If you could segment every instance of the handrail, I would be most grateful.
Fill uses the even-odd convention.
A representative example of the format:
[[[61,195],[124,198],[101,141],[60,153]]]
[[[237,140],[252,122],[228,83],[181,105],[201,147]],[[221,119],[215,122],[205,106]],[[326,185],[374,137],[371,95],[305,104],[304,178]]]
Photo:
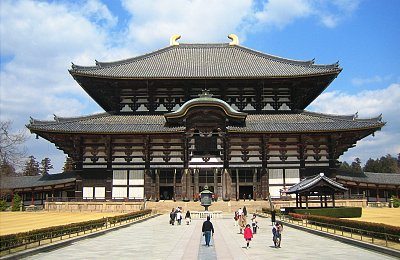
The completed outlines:
[[[334,234],[339,235],[345,237],[349,237],[353,239],[358,239],[365,242],[369,242],[373,244],[384,245],[385,247],[392,248],[399,250],[400,248],[400,235],[395,235],[382,232],[371,231],[362,229],[343,226],[327,223],[306,219],[296,219],[290,216],[284,215],[279,216],[282,221],[295,224],[296,225],[303,226],[324,232],[331,233],[330,230],[332,230]]]
[[[102,198],[92,198],[72,197],[48,197],[47,199],[46,197],[46,202],[142,202],[146,201],[142,198],[114,198],[110,199]]]

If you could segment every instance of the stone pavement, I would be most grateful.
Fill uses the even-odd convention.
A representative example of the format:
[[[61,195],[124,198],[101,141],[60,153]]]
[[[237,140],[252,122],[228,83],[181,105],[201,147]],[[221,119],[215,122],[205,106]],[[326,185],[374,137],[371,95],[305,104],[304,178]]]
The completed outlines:
[[[233,217],[227,216],[223,219],[212,220],[216,232],[209,247],[204,247],[204,239],[201,232],[202,220],[193,220],[190,225],[172,226],[168,224],[169,215],[164,215],[92,238],[85,239],[75,242],[71,245],[48,252],[39,253],[28,258],[29,259],[111,259],[115,260],[120,259],[225,259],[345,259],[395,259],[391,257],[363,249],[287,227],[284,227],[281,249],[273,248],[270,220],[259,218],[259,231],[254,237],[249,249],[245,249],[245,242],[242,235],[238,234],[238,227],[234,227]]]

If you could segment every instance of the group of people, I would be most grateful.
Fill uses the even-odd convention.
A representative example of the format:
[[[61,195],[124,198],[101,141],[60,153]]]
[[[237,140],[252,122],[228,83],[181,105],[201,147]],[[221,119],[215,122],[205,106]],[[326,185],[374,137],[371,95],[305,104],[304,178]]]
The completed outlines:
[[[235,226],[239,226],[239,233],[243,235],[246,242],[246,247],[248,250],[251,241],[253,237],[253,234],[257,234],[258,224],[256,213],[252,215],[251,221],[251,225],[247,223],[247,211],[245,206],[241,208],[235,212],[234,218],[235,222]],[[280,221],[275,223],[275,213],[271,218],[272,226],[273,226],[272,230],[273,240],[275,248],[280,248],[283,229],[283,225]]]
[[[181,225],[183,217],[182,208],[183,207],[178,207],[176,208],[172,208],[171,212],[170,213],[170,224],[173,225],[177,222],[177,225]],[[185,220],[187,225],[189,225],[191,221],[191,217],[190,212],[188,209],[185,215]]]

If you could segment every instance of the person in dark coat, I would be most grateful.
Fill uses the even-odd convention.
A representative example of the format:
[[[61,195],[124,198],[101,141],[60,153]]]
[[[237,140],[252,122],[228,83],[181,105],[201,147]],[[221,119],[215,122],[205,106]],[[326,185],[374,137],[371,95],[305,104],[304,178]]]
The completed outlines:
[[[176,216],[175,210],[173,207],[172,210],[170,213],[170,224],[173,225],[174,225]]]
[[[271,213],[271,220],[273,227],[275,225],[276,219],[276,214],[275,210],[272,210]]]
[[[248,217],[247,216],[247,210],[245,205],[243,208],[243,212],[244,216]]]
[[[211,236],[212,235],[214,234],[214,230],[213,225],[210,220],[210,216],[207,216],[207,220],[203,222],[202,230],[204,237],[205,235],[205,240],[206,246],[210,246],[210,242]]]

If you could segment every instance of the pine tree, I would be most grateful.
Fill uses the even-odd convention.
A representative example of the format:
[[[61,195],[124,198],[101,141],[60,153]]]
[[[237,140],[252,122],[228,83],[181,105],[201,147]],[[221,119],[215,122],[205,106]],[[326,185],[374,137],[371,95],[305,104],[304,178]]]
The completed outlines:
[[[351,168],[349,164],[345,161],[343,163],[342,161],[339,168],[344,171],[351,172]]]
[[[361,165],[361,161],[360,158],[355,158],[353,162],[352,161],[350,168],[351,166],[352,172],[357,173],[361,173],[362,171]]]
[[[74,162],[72,158],[68,157],[66,157],[66,159],[64,163],[63,170],[63,172],[69,172],[74,170]]]
[[[49,170],[52,169],[53,169],[53,164],[52,166],[51,161],[48,157],[44,158],[41,162],[41,166],[40,171],[41,175],[47,175],[49,174]]]
[[[26,163],[23,171],[23,175],[28,176],[34,176],[39,175],[39,162],[37,162],[35,157],[31,155]]]

